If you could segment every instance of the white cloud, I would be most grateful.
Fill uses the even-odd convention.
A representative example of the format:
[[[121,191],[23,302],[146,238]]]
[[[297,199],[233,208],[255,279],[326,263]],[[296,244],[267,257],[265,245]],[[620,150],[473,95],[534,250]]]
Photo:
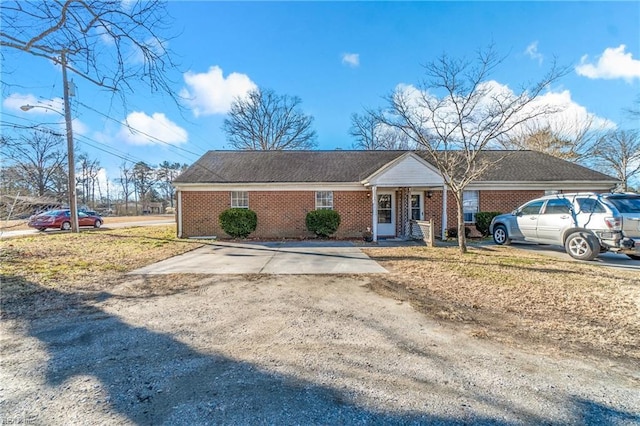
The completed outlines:
[[[533,121],[534,125],[540,128],[545,127],[547,124],[553,132],[567,139],[573,139],[579,134],[586,124],[590,123],[592,130],[607,129],[616,129],[616,124],[610,120],[598,116],[590,112],[583,106],[577,103],[571,98],[571,94],[569,90],[565,90],[560,92],[554,92],[550,91],[536,98],[532,103],[532,107],[543,106],[549,106],[557,108],[560,111]]]
[[[115,40],[111,35],[110,33],[111,27],[109,24],[108,26],[102,25],[97,25],[94,30],[98,35],[100,39],[105,45],[110,46],[114,46],[115,44]]]
[[[632,59],[632,54],[625,52],[626,46],[623,44],[616,48],[606,48],[596,64],[587,63],[588,55],[584,55],[581,59],[580,64],[575,69],[578,74],[592,79],[616,79],[621,78],[630,81],[636,78],[640,79],[640,60]]]
[[[538,51],[538,41],[535,41],[530,44],[526,48],[524,53],[528,55],[531,59],[536,60],[537,60],[539,64],[542,64],[544,58],[542,54]]]
[[[117,137],[128,143],[135,145],[149,145],[166,143],[177,145],[188,142],[188,132],[171,121],[162,113],[154,113],[150,116],[143,112],[132,112],[127,117],[125,122],[118,132]]]
[[[205,73],[198,73],[188,72],[183,75],[187,88],[182,89],[180,95],[187,99],[187,103],[192,109],[195,116],[219,114],[226,114],[229,110],[234,99],[245,96],[248,92],[257,89],[257,85],[245,74],[237,73],[231,73],[225,79],[222,69],[217,66],[213,66]]]
[[[546,109],[557,112],[541,116],[516,127],[508,136],[516,137],[532,128],[544,128],[548,126],[557,134],[564,138],[574,139],[589,125],[592,130],[611,129],[616,128],[616,124],[608,119],[596,116],[571,98],[571,93],[567,90],[562,91],[549,91],[540,95],[526,106],[514,119],[518,120],[535,111]],[[395,93],[400,93],[411,108],[411,112],[416,122],[430,123],[431,114],[426,106],[428,102],[434,105],[438,98],[428,92],[422,92],[413,85],[398,84]],[[517,96],[508,86],[492,80],[481,84],[477,90],[484,92],[484,96],[477,105],[476,111],[485,111],[493,106],[498,99],[505,103]],[[449,118],[456,114],[453,103],[446,100],[438,109],[438,117],[435,121],[438,127],[447,125],[450,130],[453,122]],[[467,131],[473,131],[477,120],[470,120],[470,127]],[[425,130],[433,130],[433,124],[427,124]]]
[[[360,64],[359,54],[355,53],[344,53],[342,56],[342,62],[343,64],[354,68],[359,66]]]

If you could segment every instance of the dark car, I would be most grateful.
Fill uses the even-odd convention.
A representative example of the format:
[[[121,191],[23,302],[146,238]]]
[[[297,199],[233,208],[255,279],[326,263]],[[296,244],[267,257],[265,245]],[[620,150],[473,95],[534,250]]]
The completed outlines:
[[[43,231],[48,228],[55,228],[63,230],[71,230],[71,219],[70,210],[64,210],[51,210],[31,217],[28,223],[28,226]],[[104,220],[98,214],[89,214],[79,211],[78,214],[78,224],[82,227],[89,227],[100,228]]]

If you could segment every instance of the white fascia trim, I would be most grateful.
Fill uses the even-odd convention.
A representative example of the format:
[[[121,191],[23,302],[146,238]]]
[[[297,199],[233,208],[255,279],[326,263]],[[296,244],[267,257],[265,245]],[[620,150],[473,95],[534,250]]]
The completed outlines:
[[[547,190],[552,189],[573,190],[607,190],[616,186],[618,181],[560,181],[538,182],[524,181],[526,182],[515,182],[495,181],[493,182],[477,182],[471,183],[465,188],[471,190]]]
[[[368,191],[368,189],[359,183],[336,183],[319,182],[315,183],[221,183],[181,183],[173,185],[178,189],[185,192],[204,191],[218,192],[229,191],[264,191],[262,192],[271,191]]]
[[[382,185],[369,182],[364,184],[365,187],[369,188],[376,185],[379,189],[381,188],[394,189],[398,188],[409,187],[413,190],[426,190],[443,189],[444,183],[436,184],[438,183],[425,183],[424,181],[418,182],[394,182],[386,183]]]

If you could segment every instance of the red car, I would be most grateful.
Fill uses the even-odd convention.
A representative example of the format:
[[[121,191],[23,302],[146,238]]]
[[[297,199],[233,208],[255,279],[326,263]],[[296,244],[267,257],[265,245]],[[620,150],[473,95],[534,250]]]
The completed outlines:
[[[70,210],[66,210],[52,210],[31,217],[28,223],[28,226],[43,231],[48,228],[55,228],[63,230],[71,230],[71,223]],[[82,212],[78,212],[78,220],[79,226],[100,228],[104,220],[98,215],[89,214]]]

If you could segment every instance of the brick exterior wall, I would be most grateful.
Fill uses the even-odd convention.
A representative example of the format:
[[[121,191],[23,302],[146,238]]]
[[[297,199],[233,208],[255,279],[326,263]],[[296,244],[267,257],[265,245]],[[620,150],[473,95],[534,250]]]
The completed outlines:
[[[500,190],[479,190],[479,211],[490,211],[509,212],[530,200],[544,195],[544,190],[524,190],[520,191]],[[442,191],[432,191],[432,196],[430,199],[425,197],[425,220],[433,219],[436,231],[436,235],[440,236],[442,224]],[[457,208],[455,198],[451,191],[447,191],[447,229],[452,228],[457,226]],[[472,235],[476,235],[475,227],[472,223],[467,225],[472,231]]]
[[[249,191],[249,208],[257,213],[258,223],[256,231],[249,238],[267,239],[282,238],[314,238],[313,234],[307,231],[305,222],[306,214],[315,209],[315,191]],[[181,191],[182,223],[182,237],[213,236],[220,238],[228,238],[218,223],[218,217],[221,212],[231,207],[230,191]],[[366,228],[371,226],[372,216],[368,191],[334,191],[334,209],[341,215],[341,222],[336,238],[361,238]]]
[[[311,238],[315,236],[306,230],[305,219],[307,213],[315,208],[315,191],[249,191],[249,208],[255,211],[258,217],[258,226],[250,238],[266,239],[283,238]],[[229,238],[218,225],[218,216],[224,210],[230,208],[230,191],[180,191],[182,212],[182,237],[213,236],[220,238]],[[341,224],[336,235],[339,239],[362,238],[362,232],[372,225],[372,209],[369,191],[333,191],[334,199],[334,209],[341,215]],[[544,195],[544,190],[480,190],[479,195],[479,211],[490,211],[509,212],[528,201]],[[433,220],[437,235],[439,236],[442,224],[442,191],[433,190],[431,198],[424,197],[424,220]],[[447,228],[455,227],[457,223],[457,212],[455,199],[450,190],[447,194]],[[399,232],[400,202],[400,192],[396,190],[396,227]],[[470,223],[469,227],[475,232],[475,226]]]

